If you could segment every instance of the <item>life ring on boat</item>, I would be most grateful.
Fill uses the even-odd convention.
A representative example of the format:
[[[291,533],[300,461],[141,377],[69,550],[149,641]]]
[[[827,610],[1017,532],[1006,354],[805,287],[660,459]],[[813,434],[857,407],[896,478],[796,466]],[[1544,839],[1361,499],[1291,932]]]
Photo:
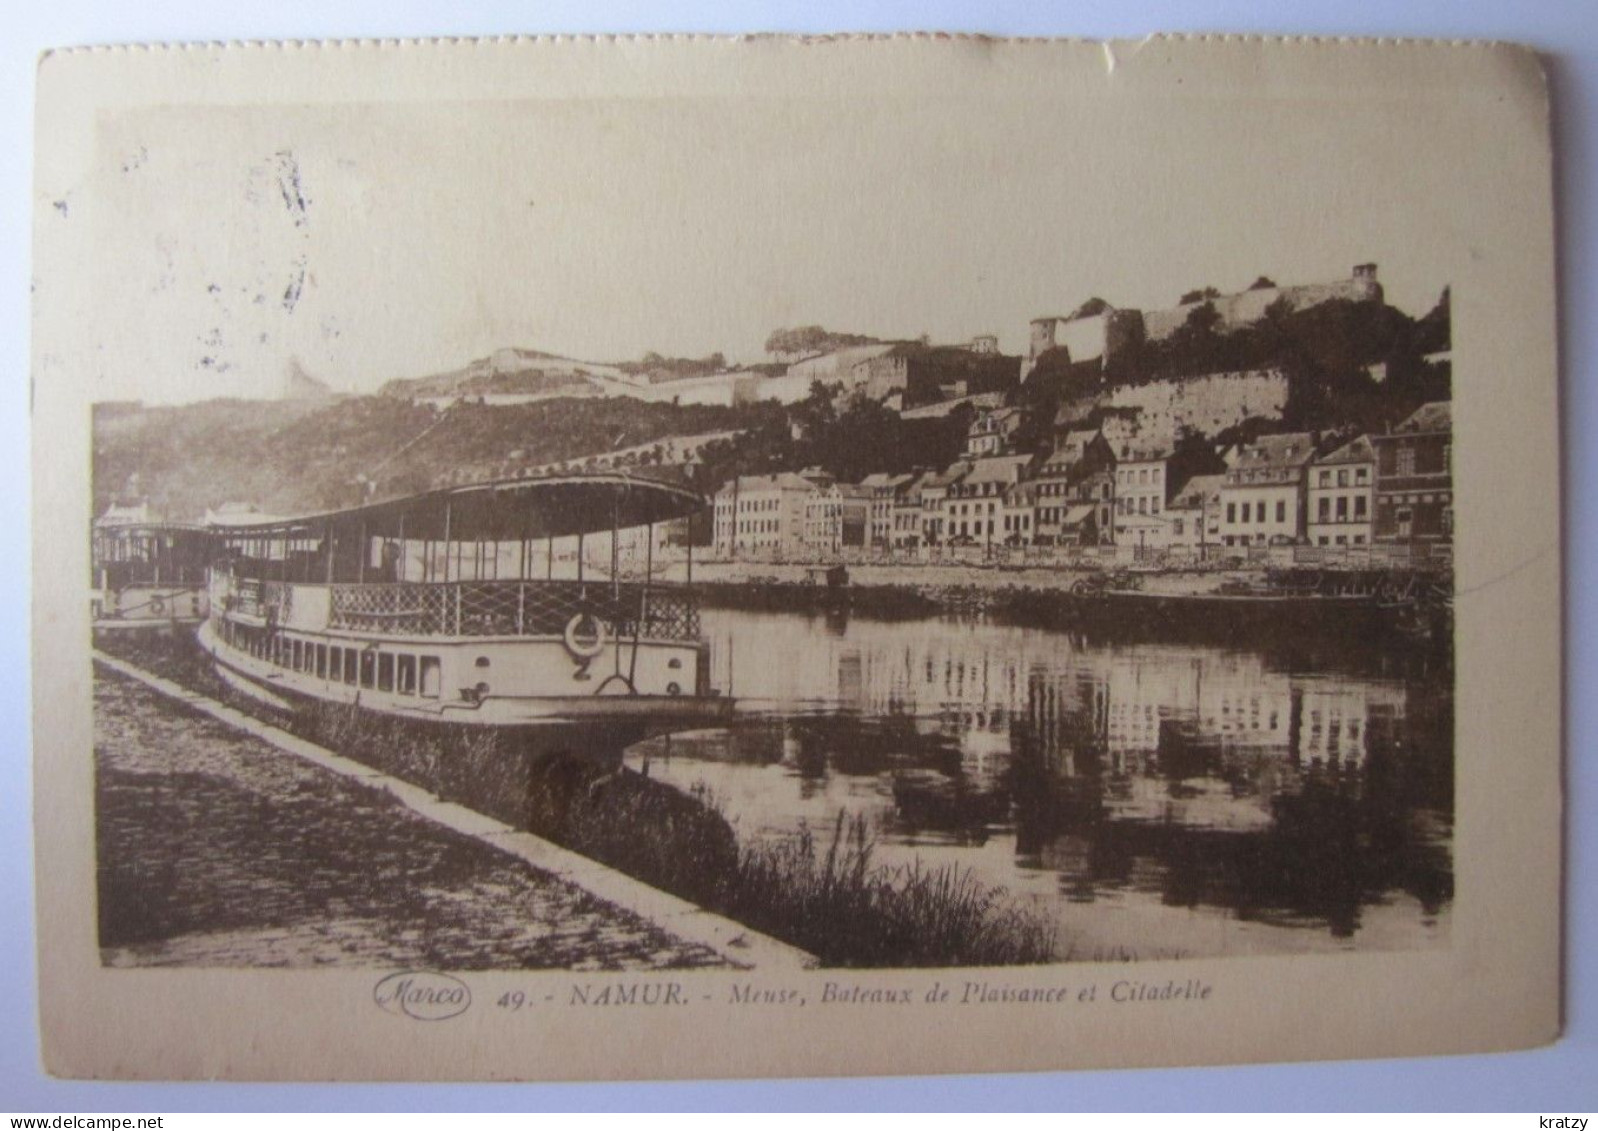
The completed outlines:
[[[568,621],[564,629],[563,638],[566,649],[577,659],[590,660],[596,657],[604,650],[609,638],[609,630],[604,621],[587,612],[579,612]],[[593,626],[591,637],[585,640],[583,636],[584,622],[591,622]]]
[[[152,596],[148,603],[151,614],[155,616],[160,616],[164,614],[166,610],[166,606],[163,598],[158,595]]]

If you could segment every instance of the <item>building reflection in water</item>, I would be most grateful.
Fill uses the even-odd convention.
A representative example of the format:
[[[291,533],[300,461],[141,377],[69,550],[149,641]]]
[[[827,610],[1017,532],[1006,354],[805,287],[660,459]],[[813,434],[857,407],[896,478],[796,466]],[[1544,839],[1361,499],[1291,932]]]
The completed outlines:
[[[1452,894],[1452,706],[1449,674],[1396,663],[1388,653],[1291,641],[1250,651],[1090,640],[1054,631],[950,619],[892,622],[709,610],[705,625],[717,641],[718,678],[756,718],[728,731],[683,737],[644,745],[631,756],[655,761],[655,772],[686,786],[702,781],[732,809],[742,835],[780,834],[806,823],[827,825],[840,807],[867,814],[876,826],[880,857],[959,863],[1030,898],[1059,901],[1068,920],[1095,905],[1135,909],[1184,951],[1181,911],[1276,928],[1266,949],[1294,949],[1292,937],[1312,933],[1352,943],[1373,913],[1401,904],[1412,923],[1383,921],[1383,945],[1429,945]]]

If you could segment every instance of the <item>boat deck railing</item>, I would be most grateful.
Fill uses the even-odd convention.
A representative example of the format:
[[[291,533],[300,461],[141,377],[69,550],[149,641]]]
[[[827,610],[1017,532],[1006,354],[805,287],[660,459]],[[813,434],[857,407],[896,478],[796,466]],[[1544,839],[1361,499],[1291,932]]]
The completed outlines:
[[[330,584],[329,629],[403,636],[560,636],[575,617],[600,619],[617,639],[698,641],[701,629],[697,604],[690,592],[656,586],[558,580],[491,580],[435,583],[406,582]],[[291,618],[294,585],[282,582],[236,579],[231,607],[240,612],[284,623]]]

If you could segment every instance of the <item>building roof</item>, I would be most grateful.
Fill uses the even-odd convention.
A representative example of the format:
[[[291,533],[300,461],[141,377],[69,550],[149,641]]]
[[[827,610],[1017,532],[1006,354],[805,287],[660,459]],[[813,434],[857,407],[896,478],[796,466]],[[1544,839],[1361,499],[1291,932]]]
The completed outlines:
[[[896,488],[909,482],[914,476],[909,473],[892,473],[881,472],[870,474],[861,480],[859,486],[866,489],[889,488]]]
[[[96,526],[140,525],[159,522],[159,518],[153,515],[146,501],[137,504],[125,505],[111,504],[103,515],[94,522]]]
[[[1258,437],[1254,443],[1244,447],[1235,465],[1237,469],[1283,468],[1302,467],[1314,457],[1314,434],[1307,432],[1263,435]]]
[[[1020,415],[1020,408],[1012,406],[1005,406],[991,409],[983,412],[977,418],[977,422],[987,421],[991,423],[1001,422]]]
[[[1365,463],[1374,461],[1375,457],[1373,447],[1368,436],[1361,435],[1315,461],[1319,465]]]
[[[919,503],[921,489],[933,473],[923,471],[907,475],[904,482],[898,485],[895,490],[895,500],[909,500],[913,498]]]
[[[1169,444],[1156,441],[1140,445],[1136,444],[1123,445],[1122,452],[1117,462],[1123,463],[1154,462],[1168,459],[1174,454],[1174,450]]]
[[[972,469],[972,463],[965,461],[957,461],[941,472],[929,472],[922,482],[922,488],[933,488],[946,487],[963,478]]]
[[[1017,481],[1033,458],[1027,455],[1010,455],[987,457],[975,460],[965,482],[974,483],[997,482],[1006,483]]]
[[[1079,504],[1071,506],[1066,510],[1063,521],[1063,525],[1070,526],[1077,525],[1092,516],[1095,511],[1095,504]]]
[[[282,516],[273,515],[263,512],[253,503],[233,501],[224,503],[215,508],[207,508],[202,521],[203,525],[216,527],[247,526],[255,525],[265,522],[280,521]]]
[[[1192,476],[1173,497],[1170,506],[1179,510],[1199,505],[1205,500],[1218,498],[1226,479],[1225,474]]]
[[[776,489],[809,491],[815,486],[813,482],[794,472],[780,472],[775,474],[752,476],[739,476],[736,481],[736,489],[740,491],[752,491]],[[727,492],[732,484],[722,487],[722,492]]]
[[[1035,501],[1039,484],[1035,480],[1022,480],[1013,485],[1005,492],[1005,500],[1008,505],[1030,505]]]
[[[1405,433],[1434,432],[1451,432],[1451,401],[1437,401],[1425,404],[1394,428],[1394,432]]]

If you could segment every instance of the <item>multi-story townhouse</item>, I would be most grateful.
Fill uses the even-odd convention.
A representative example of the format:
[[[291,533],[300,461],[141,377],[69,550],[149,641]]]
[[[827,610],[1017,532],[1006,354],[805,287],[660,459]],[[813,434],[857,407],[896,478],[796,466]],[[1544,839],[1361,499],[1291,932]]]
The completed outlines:
[[[1054,449],[1035,473],[1037,508],[1034,539],[1038,545],[1077,544],[1081,533],[1081,515],[1073,524],[1074,530],[1065,532],[1067,511],[1086,501],[1076,489],[1083,479],[1108,466],[1111,461],[1110,448],[1096,429],[1063,432]],[[1107,517],[1101,528],[1109,530]],[[1091,501],[1098,501],[1096,492]]]
[[[1360,436],[1317,459],[1310,469],[1306,496],[1308,543],[1317,546],[1366,546],[1373,541],[1374,531],[1376,463],[1375,451],[1368,436]]]
[[[1194,475],[1175,492],[1167,506],[1166,513],[1170,523],[1170,547],[1184,547],[1200,551],[1207,547],[1221,545],[1222,508],[1221,498],[1225,474]]]
[[[1426,403],[1388,433],[1370,436],[1377,457],[1375,542],[1404,545],[1453,542],[1453,499],[1451,465],[1451,401]]]
[[[960,480],[973,466],[968,462],[958,461],[941,472],[931,473],[924,478],[921,485],[922,519],[922,544],[926,546],[940,546],[947,540],[948,534],[945,524],[944,505],[952,485]]]
[[[1113,466],[1107,464],[1072,480],[1067,495],[1067,510],[1062,522],[1062,542],[1079,545],[1108,544],[1112,541],[1115,503]]]
[[[1171,523],[1164,511],[1170,496],[1169,461],[1173,451],[1165,447],[1142,449],[1127,447],[1116,463],[1114,471],[1115,483],[1114,541],[1118,545],[1129,545],[1139,549],[1162,549],[1170,543]]]
[[[1230,466],[1222,492],[1221,540],[1226,547],[1300,542],[1305,534],[1304,495],[1306,472],[1315,455],[1313,434],[1306,432],[1265,435],[1241,448]]]
[[[995,539],[995,543],[1010,547],[1027,547],[1034,543],[1037,502],[1037,485],[1036,481],[1022,480],[1008,487],[1002,497],[1000,511],[1000,537]]]
[[[872,493],[861,486],[845,483],[833,483],[813,491],[806,500],[804,515],[804,545],[808,555],[825,557],[835,555],[847,549],[866,548],[871,522]]]
[[[892,543],[894,520],[895,496],[897,489],[913,477],[906,474],[874,473],[861,480],[860,487],[870,493],[871,505],[868,545],[874,549],[887,549]]]
[[[892,516],[891,547],[896,550],[913,549],[922,545],[922,487],[930,474],[924,471],[919,471],[909,476],[894,489]]]
[[[1004,454],[1010,450],[1011,439],[1023,422],[1021,410],[1015,407],[1002,407],[981,412],[968,428],[965,455],[970,458],[979,458]]]
[[[945,537],[950,544],[1003,545],[1004,538],[1001,528],[1001,511],[1005,492],[1023,479],[1033,457],[1023,455],[984,458],[970,462],[968,472],[950,484],[948,492],[942,503]]]
[[[714,497],[714,544],[717,555],[725,558],[752,557],[778,559],[799,556],[804,550],[806,502],[821,480],[785,472],[770,475],[738,477],[725,485]]]

